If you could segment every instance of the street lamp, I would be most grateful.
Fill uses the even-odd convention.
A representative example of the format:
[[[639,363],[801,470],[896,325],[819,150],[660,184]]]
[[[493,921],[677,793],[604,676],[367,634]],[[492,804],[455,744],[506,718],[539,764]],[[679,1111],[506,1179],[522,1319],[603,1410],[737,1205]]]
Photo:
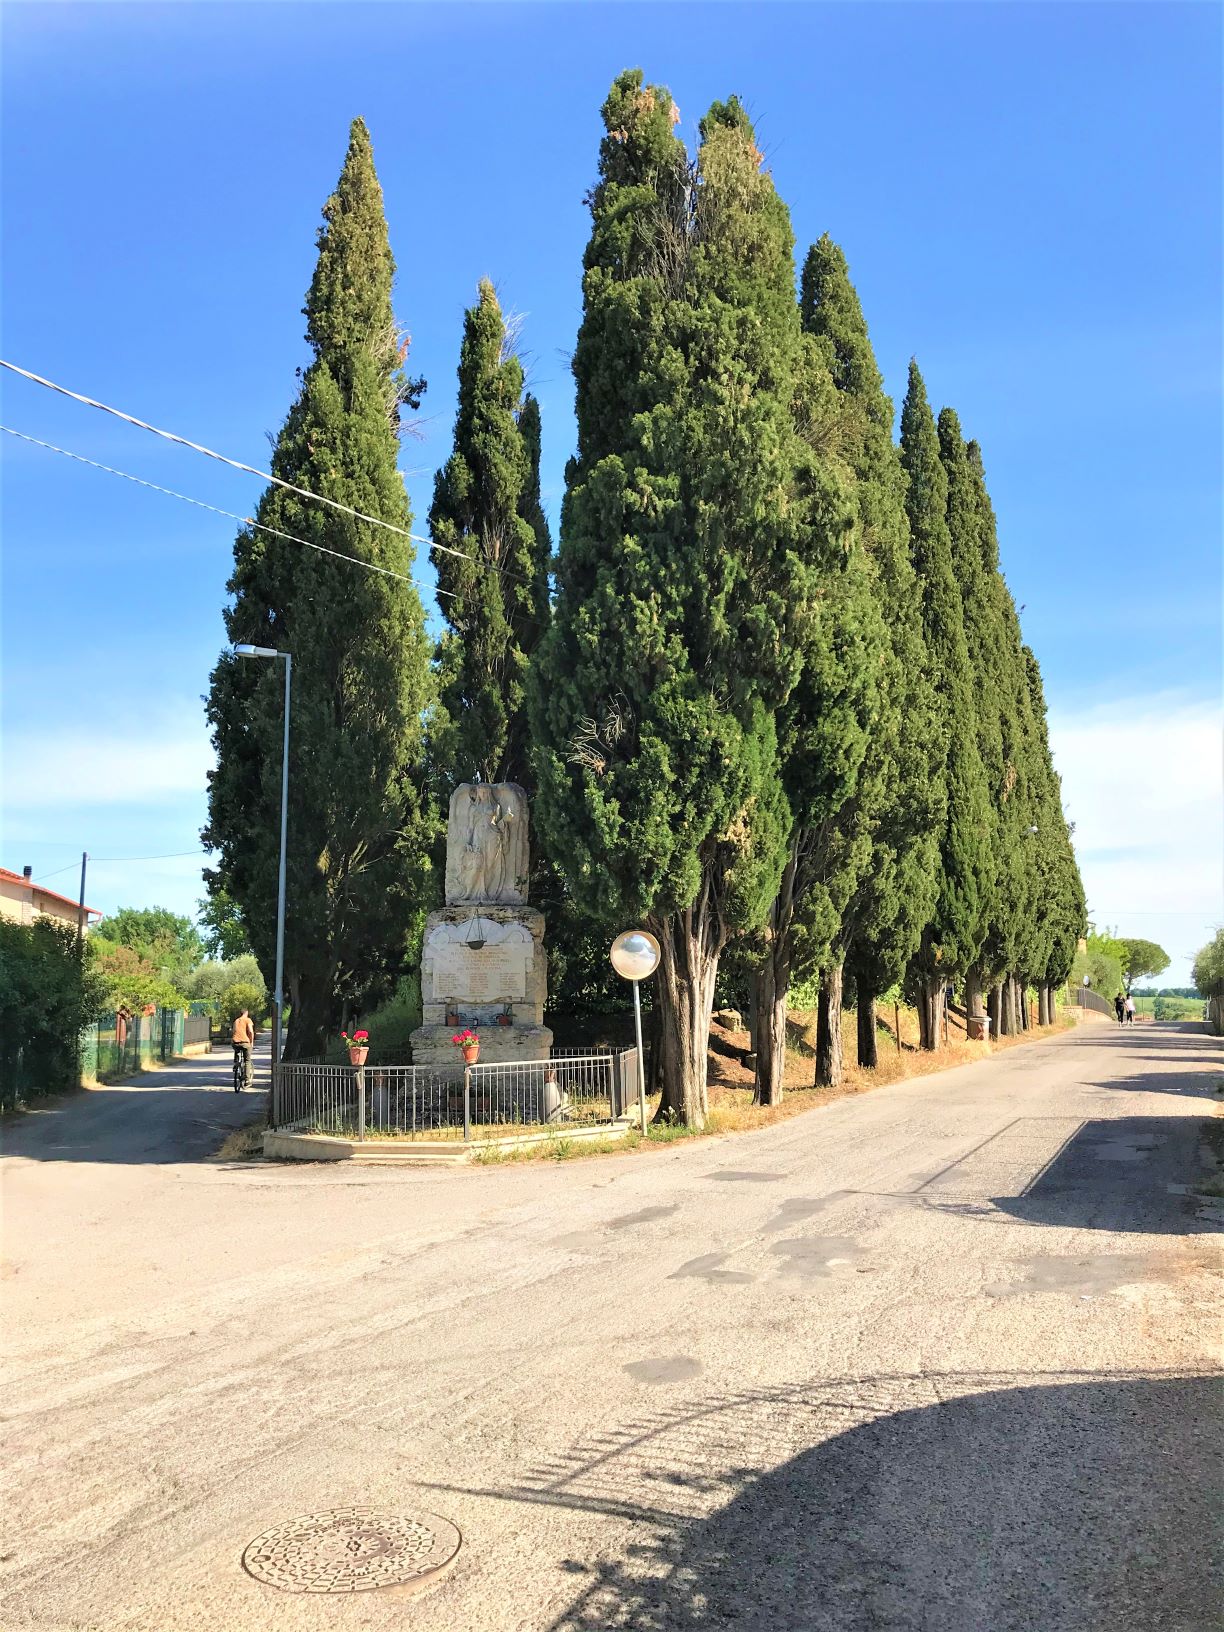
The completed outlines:
[[[647,1119],[643,1047],[640,1004],[640,981],[653,975],[660,962],[661,950],[656,937],[643,930],[633,930],[618,934],[610,950],[610,961],[617,974],[632,982],[634,995],[639,1100],[642,1131],[645,1136],[647,1129]]]
[[[275,1127],[277,1107],[276,1098],[277,1076],[282,1050],[283,974],[286,893],[286,853],[291,680],[292,662],[291,654],[276,649],[243,643],[233,647],[236,656],[285,660],[285,676],[278,893],[276,954],[272,1053],[272,1084],[270,1092],[270,1124]]]

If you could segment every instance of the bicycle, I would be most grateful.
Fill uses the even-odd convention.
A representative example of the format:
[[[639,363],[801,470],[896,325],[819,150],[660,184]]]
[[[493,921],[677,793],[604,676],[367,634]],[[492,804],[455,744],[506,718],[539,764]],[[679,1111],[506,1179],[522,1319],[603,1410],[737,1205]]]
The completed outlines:
[[[236,1044],[233,1048],[233,1090],[240,1093],[246,1085],[246,1051]]]

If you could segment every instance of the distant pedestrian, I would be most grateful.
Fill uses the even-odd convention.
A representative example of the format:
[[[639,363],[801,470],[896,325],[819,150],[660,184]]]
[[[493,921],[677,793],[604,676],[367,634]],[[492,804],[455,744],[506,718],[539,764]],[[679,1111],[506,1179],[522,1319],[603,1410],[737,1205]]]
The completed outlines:
[[[1128,995],[1125,1002],[1126,1022],[1133,1025],[1136,1009],[1135,1001],[1132,996]]]
[[[1116,1017],[1119,1024],[1123,1024],[1125,1020],[1125,1005],[1123,996],[1120,992],[1115,996],[1114,1003]]]

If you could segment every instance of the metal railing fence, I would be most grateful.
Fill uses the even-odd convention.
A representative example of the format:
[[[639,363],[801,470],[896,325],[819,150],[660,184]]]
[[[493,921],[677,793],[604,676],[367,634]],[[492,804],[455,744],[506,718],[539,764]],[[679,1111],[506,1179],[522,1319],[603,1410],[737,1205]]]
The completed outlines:
[[[1070,988],[1073,1003],[1077,1006],[1091,1009],[1115,1018],[1115,1011],[1113,1003],[1094,991],[1081,985],[1075,985]]]
[[[557,1050],[548,1060],[441,1066],[367,1065],[360,1067],[312,1062],[285,1063],[278,1067],[272,1125],[284,1131],[328,1133],[362,1140],[381,1137],[471,1140],[549,1128],[610,1126],[625,1117],[638,1100],[636,1049],[585,1054]]]

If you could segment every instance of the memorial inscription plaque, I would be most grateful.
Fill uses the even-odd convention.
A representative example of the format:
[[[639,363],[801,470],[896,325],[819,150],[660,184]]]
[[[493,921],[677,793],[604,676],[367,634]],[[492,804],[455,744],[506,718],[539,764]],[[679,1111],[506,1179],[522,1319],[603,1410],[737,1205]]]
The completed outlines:
[[[529,947],[516,942],[474,949],[462,944],[452,944],[439,947],[433,957],[433,994],[436,1001],[462,993],[467,1001],[478,1003],[525,998]]]

